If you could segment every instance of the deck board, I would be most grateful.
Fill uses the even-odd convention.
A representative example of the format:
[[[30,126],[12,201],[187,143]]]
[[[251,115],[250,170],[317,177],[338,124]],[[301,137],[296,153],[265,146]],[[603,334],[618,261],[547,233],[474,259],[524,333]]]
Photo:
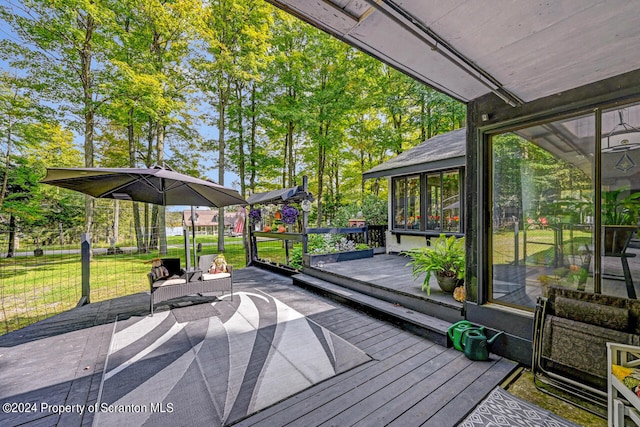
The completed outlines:
[[[246,268],[234,272],[234,290],[257,289],[272,295],[315,322],[340,336],[372,357],[370,361],[312,386],[239,422],[238,426],[320,425],[382,425],[390,423],[404,426],[424,423],[441,426],[454,425],[515,368],[516,363],[494,356],[490,362],[473,362],[454,349],[444,347],[389,323],[292,285],[293,279],[255,268]],[[139,314],[148,311],[148,295],[138,294],[127,297],[91,304],[0,337],[0,352],[3,368],[0,372],[0,402],[33,401],[55,403],[95,403],[116,316],[120,313]],[[54,416],[43,414],[0,414],[0,425],[90,425],[93,414]],[[382,275],[385,268],[380,267],[368,273]]]
[[[480,381],[481,376],[483,381],[489,378],[482,376],[490,371],[491,364],[484,370],[476,366],[468,365],[454,376],[443,383],[439,383],[439,387],[408,409],[396,418],[391,425],[403,426],[412,425],[423,425],[438,426],[443,424],[432,423],[431,419],[460,394],[465,388],[470,386],[475,381]],[[445,412],[454,416],[466,415],[461,413],[452,414],[450,410]],[[482,395],[486,395],[486,390]]]
[[[418,343],[408,349],[394,355],[384,361],[376,363],[368,363],[367,368],[339,382],[334,382],[328,387],[300,401],[283,411],[276,412],[273,417],[266,419],[269,425],[284,425],[296,422],[300,419],[324,406],[323,411],[330,410],[335,411],[338,405],[348,405],[352,403],[349,393],[354,391],[378,376],[397,369],[413,357],[423,352],[432,345],[425,343]],[[318,420],[311,420],[309,425],[317,425]],[[331,402],[337,406],[331,405],[325,406]]]
[[[378,401],[384,403],[389,396],[397,396],[401,389],[398,381],[406,381],[406,377],[443,353],[443,347],[433,346],[402,362],[372,378],[366,380],[366,382],[342,395],[338,395],[331,401],[306,414],[295,422],[303,425],[313,423],[320,425],[327,423],[331,425],[351,425],[362,416],[378,406],[369,405],[366,400],[375,394],[379,394]]]
[[[433,275],[430,281],[431,295],[427,296],[422,290],[424,275],[414,279],[412,272],[412,268],[406,265],[411,259],[399,255],[381,254],[370,258],[361,259],[336,263],[329,263],[322,266],[322,271],[363,282],[369,283],[378,287],[395,290],[420,298],[424,298],[452,305],[461,305],[453,300],[452,295],[441,291]]]

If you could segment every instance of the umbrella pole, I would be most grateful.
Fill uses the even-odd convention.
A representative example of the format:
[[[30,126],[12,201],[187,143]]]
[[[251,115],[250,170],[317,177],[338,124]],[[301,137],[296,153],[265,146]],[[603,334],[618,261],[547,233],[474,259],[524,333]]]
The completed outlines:
[[[192,231],[192,235],[193,255],[194,267],[195,269],[198,265],[197,253],[196,246],[196,239],[195,224],[196,218],[195,213],[194,206],[191,206],[191,213]]]
[[[188,229],[184,228],[183,230],[184,242],[184,247],[186,258],[186,269],[189,270],[191,269],[190,256],[191,258],[190,250],[189,237],[189,233]]]

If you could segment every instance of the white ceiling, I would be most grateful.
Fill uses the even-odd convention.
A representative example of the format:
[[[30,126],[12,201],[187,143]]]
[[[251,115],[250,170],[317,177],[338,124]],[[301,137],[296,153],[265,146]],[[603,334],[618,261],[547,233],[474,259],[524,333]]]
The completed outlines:
[[[470,101],[492,91],[513,105],[530,101],[640,68],[640,1],[636,0],[464,0],[267,0],[272,3],[427,84],[462,101]]]

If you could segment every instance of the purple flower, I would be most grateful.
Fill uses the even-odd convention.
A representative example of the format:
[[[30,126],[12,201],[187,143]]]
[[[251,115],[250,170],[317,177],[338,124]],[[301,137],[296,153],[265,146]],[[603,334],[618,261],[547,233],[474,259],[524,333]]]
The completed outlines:
[[[294,224],[297,220],[298,214],[299,214],[298,210],[294,207],[293,206],[285,205],[282,209],[281,211],[282,215],[282,222],[286,224]]]
[[[249,217],[251,221],[252,224],[255,224],[261,221],[261,210],[259,209],[251,209],[249,213]]]

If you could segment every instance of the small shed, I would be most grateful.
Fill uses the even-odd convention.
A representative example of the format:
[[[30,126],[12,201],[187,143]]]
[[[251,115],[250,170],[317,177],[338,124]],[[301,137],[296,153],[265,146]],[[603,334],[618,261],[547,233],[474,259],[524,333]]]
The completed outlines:
[[[387,178],[389,182],[389,217],[387,235],[387,252],[400,252],[418,246],[425,246],[425,239],[443,234],[463,235],[464,225],[463,210],[464,196],[464,172],[466,160],[466,129],[463,128],[435,136],[364,173],[363,179]]]

